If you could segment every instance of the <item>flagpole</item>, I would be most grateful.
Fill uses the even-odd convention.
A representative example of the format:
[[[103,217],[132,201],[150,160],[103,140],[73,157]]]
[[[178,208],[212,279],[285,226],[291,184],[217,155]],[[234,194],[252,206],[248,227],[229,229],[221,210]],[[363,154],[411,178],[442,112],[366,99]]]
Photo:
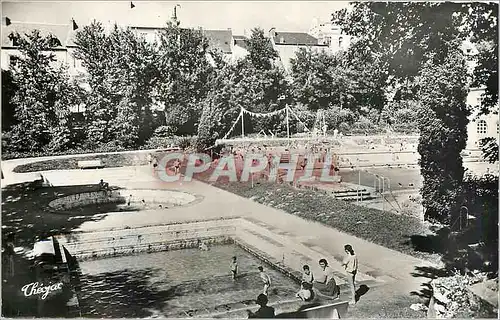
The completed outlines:
[[[240,112],[241,116],[242,132],[242,138],[244,138],[244,119],[243,114],[244,116],[243,108],[241,108],[241,114]]]
[[[289,108],[287,104],[286,109],[286,117],[287,133],[287,138],[290,139],[289,121]]]

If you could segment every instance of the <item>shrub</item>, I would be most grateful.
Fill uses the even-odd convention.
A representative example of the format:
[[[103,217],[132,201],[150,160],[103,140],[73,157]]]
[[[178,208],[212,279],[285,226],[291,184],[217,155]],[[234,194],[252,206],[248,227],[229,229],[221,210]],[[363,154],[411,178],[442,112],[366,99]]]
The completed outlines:
[[[170,138],[173,137],[174,133],[174,129],[169,126],[159,126],[159,127],[155,129],[152,137],[166,138]]]

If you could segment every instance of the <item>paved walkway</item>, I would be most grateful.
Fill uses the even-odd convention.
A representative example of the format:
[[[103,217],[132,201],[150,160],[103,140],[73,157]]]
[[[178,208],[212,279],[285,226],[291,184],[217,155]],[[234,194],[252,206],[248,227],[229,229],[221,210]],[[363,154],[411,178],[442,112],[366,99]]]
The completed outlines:
[[[204,197],[201,202],[189,206],[172,208],[168,210],[142,211],[107,215],[103,220],[87,222],[81,225],[79,229],[86,231],[111,228],[148,226],[179,221],[196,220],[223,217],[246,217],[281,230],[297,242],[324,253],[325,257],[331,261],[337,260],[344,255],[343,245],[348,243],[353,246],[360,261],[360,271],[371,271],[375,273],[397,279],[394,285],[401,289],[401,293],[408,294],[412,291],[419,291],[423,281],[429,281],[424,278],[415,278],[412,274],[417,266],[431,266],[431,263],[395,251],[325,226],[319,223],[309,221],[239,196],[198,181],[175,183],[166,183],[156,178],[149,167],[142,166],[89,170],[74,170],[44,171],[44,175],[54,186],[95,183],[102,179],[113,185],[129,188],[142,189],[175,189]],[[21,160],[7,161],[2,164],[7,182],[19,181],[25,179],[30,180],[30,175],[12,173],[12,169],[19,164],[26,163],[38,159],[23,159]]]

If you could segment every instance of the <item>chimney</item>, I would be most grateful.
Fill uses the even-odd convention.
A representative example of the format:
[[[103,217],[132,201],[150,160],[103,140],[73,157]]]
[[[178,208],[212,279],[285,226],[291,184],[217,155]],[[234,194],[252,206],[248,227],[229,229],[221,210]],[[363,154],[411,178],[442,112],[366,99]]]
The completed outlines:
[[[268,34],[269,32],[269,37],[273,39],[275,39],[273,38],[277,35],[276,30],[276,29],[277,28],[273,27],[269,30]]]

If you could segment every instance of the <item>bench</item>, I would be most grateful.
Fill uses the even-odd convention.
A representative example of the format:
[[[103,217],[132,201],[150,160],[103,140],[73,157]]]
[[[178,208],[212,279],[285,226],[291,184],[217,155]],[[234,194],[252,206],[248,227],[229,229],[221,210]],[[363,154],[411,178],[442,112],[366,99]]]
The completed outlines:
[[[101,163],[103,162],[99,159],[94,159],[96,160],[86,160],[78,161],[78,164],[77,164],[80,169],[100,168],[102,168],[105,166]]]

